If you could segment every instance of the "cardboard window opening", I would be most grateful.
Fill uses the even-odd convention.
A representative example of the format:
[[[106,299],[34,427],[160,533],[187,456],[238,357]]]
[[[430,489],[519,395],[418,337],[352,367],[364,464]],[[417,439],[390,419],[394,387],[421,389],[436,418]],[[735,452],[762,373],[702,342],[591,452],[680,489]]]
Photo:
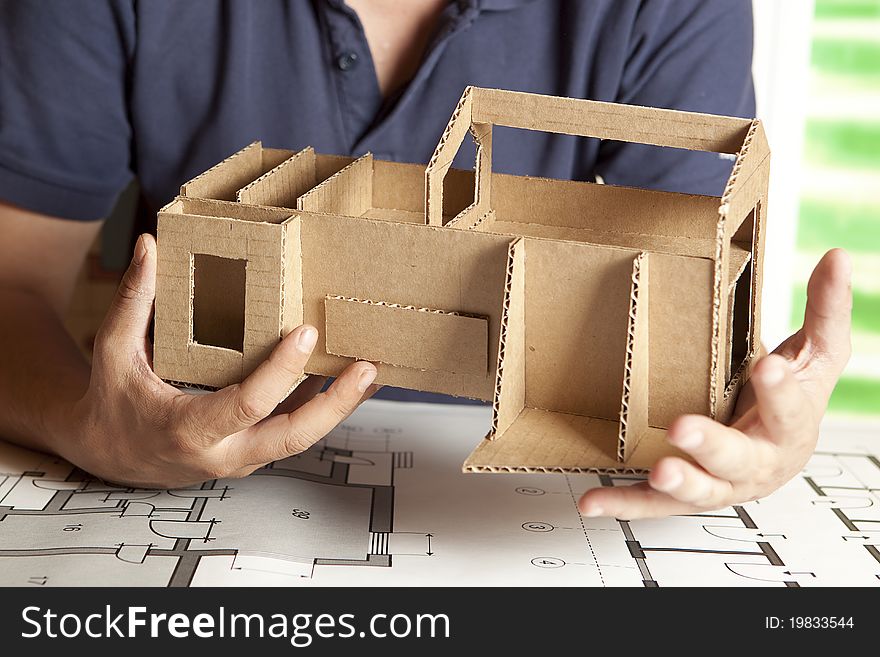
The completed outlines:
[[[245,325],[245,297],[246,261],[203,254],[193,254],[193,341],[199,344],[224,348],[239,352],[243,352]]]

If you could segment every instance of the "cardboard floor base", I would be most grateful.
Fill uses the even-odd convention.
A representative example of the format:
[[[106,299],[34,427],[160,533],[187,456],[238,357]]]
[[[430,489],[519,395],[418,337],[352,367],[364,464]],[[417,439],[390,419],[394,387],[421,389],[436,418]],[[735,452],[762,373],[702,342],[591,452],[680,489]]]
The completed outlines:
[[[685,456],[665,441],[665,429],[649,428],[625,464],[618,461],[616,451],[618,432],[617,422],[562,413],[526,408],[503,434],[503,438],[494,440],[484,439],[464,463],[463,472],[514,472],[621,473],[646,473],[659,458],[669,455]]]

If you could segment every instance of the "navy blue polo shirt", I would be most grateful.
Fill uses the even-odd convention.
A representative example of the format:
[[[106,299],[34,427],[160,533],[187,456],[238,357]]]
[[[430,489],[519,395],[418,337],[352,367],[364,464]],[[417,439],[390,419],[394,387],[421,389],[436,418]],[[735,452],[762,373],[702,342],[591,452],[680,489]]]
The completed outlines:
[[[446,7],[414,78],[394,98],[382,99],[364,32],[356,14],[341,0],[156,0],[22,1],[0,0],[0,199],[45,214],[75,220],[97,220],[107,215],[121,190],[136,175],[147,207],[153,212],[174,197],[180,184],[256,138],[268,146],[296,149],[311,145],[323,153],[358,155],[371,150],[378,158],[426,163],[465,85],[473,85],[741,116],[753,116],[751,0],[457,0]],[[598,173],[608,183],[719,195],[731,163],[713,155],[498,128],[493,139],[495,171],[591,181]],[[473,146],[461,150],[454,166],[473,168]]]
[[[365,34],[356,14],[341,0],[95,0],[0,1],[0,199],[48,215],[73,220],[96,220],[107,216],[121,190],[136,176],[141,186],[143,217],[151,217],[177,193],[180,184],[257,138],[269,146],[357,156],[371,150],[378,158],[417,163],[427,162],[465,86],[472,85],[747,117],[753,116],[751,0],[455,0],[445,8],[413,79],[391,99],[381,97]],[[703,194],[720,194],[732,164],[718,155],[500,128],[492,135],[494,171],[591,181],[599,174],[607,183]],[[464,145],[453,165],[473,168],[473,144]]]

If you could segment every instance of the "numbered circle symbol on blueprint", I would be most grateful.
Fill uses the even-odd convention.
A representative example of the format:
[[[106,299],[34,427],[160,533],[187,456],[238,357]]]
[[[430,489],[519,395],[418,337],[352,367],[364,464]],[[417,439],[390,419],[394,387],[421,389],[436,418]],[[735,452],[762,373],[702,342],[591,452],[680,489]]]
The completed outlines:
[[[543,568],[559,568],[567,564],[564,560],[554,557],[537,557],[531,560],[532,565]]]
[[[553,530],[554,526],[548,523],[542,522],[527,522],[522,524],[522,528],[528,531],[537,532],[549,532]]]
[[[539,488],[525,487],[520,487],[515,489],[517,493],[525,495],[534,496],[544,495],[545,491]]]

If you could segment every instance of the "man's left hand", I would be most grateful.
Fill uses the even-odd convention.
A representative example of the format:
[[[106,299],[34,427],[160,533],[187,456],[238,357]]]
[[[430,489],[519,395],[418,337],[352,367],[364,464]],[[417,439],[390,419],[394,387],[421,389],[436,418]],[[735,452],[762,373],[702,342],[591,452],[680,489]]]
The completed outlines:
[[[811,275],[803,327],[755,365],[750,378],[741,393],[729,427],[700,415],[679,416],[667,430],[667,440],[693,458],[693,462],[673,455],[658,460],[647,481],[630,486],[597,488],[584,493],[578,507],[585,517],[610,516],[622,519],[633,519],[697,513],[754,500],[772,493],[801,471],[815,449],[820,423],[832,392],[851,354],[850,329],[852,304],[850,259],[844,250],[833,249],[822,258]]]

